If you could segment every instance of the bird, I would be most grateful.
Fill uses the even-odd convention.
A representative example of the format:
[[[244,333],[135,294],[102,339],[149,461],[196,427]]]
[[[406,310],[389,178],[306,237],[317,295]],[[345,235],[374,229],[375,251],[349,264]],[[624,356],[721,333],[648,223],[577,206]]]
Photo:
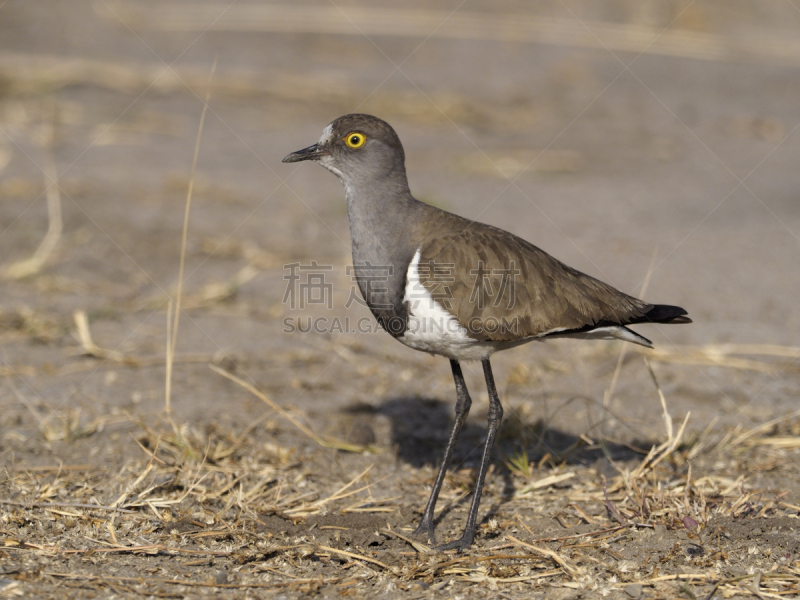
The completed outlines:
[[[552,338],[618,339],[652,348],[652,342],[627,326],[642,323],[691,323],[686,310],[677,306],[650,304],[568,266],[532,244],[507,231],[448,212],[416,199],[410,191],[405,166],[405,153],[397,133],[386,121],[368,114],[346,114],[325,127],[317,143],[287,155],[282,162],[315,161],[338,177],[344,186],[352,247],[353,266],[362,296],[382,329],[410,348],[449,358],[456,391],[455,419],[430,496],[414,534],[436,545],[434,512],[451,456],[472,404],[460,362],[480,360],[489,397],[488,428],[470,507],[461,538],[434,547],[438,550],[467,551],[475,539],[480,501],[495,439],[503,416],[490,362],[491,354],[536,340]]]

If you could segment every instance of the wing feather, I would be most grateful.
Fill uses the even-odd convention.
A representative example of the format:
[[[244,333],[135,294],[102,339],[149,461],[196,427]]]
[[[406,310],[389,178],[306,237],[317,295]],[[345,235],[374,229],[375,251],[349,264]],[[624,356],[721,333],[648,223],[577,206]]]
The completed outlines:
[[[653,306],[619,291],[611,286],[567,266],[535,246],[512,234],[490,226],[475,223],[459,233],[440,237],[420,248],[420,282],[443,307],[453,314],[472,336],[483,341],[507,341],[543,336],[554,333],[630,323],[644,318]]]

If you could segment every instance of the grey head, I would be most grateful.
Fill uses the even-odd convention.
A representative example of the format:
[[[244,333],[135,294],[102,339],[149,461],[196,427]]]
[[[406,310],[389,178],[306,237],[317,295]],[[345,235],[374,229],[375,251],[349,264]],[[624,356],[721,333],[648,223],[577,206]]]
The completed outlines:
[[[349,114],[338,118],[329,124],[316,144],[287,155],[282,162],[287,163],[309,160],[314,160],[337,176],[348,189],[358,188],[362,184],[378,181],[391,181],[407,190],[405,167],[405,157],[402,145],[396,133],[388,123],[374,116],[363,114]]]

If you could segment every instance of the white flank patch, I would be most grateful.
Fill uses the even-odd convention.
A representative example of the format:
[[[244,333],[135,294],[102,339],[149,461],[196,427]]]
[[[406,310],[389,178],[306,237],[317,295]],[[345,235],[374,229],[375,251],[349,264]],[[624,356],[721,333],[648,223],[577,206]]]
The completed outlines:
[[[398,340],[410,347],[419,350],[442,355],[455,360],[479,360],[487,357],[496,349],[496,345],[490,342],[481,342],[469,336],[467,331],[452,314],[443,308],[420,282],[419,269],[420,252],[418,249],[408,267],[406,288],[403,301],[408,304],[409,314],[406,331]]]

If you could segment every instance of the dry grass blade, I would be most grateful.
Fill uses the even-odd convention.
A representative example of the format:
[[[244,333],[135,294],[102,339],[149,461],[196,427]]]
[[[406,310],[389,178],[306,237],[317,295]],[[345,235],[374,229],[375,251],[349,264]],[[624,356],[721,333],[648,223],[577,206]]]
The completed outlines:
[[[147,583],[176,585],[192,587],[200,587],[230,589],[249,589],[292,587],[311,584],[322,585],[332,584],[341,581],[341,577],[324,578],[297,579],[287,582],[253,583],[234,584],[226,583],[200,582],[187,579],[174,579],[138,577],[108,576],[77,576],[71,573],[47,572],[43,574],[53,577],[72,579],[80,579],[88,581],[105,582],[127,582],[135,584]],[[159,597],[172,597],[172,594],[158,593]]]
[[[285,511],[287,515],[291,515],[306,512],[315,511],[332,502],[338,500],[351,496],[355,494],[369,489],[378,482],[373,483],[345,493],[349,488],[366,475],[375,465],[370,465],[344,486],[331,495],[307,506],[303,506],[293,509]]]
[[[564,573],[561,568],[525,576],[496,577],[490,575],[491,570],[484,566],[456,566],[456,567],[441,571],[447,575],[455,575],[458,580],[469,582],[475,584],[482,584],[490,586],[494,588],[500,584],[509,584],[525,582],[551,577]]]
[[[120,508],[113,506],[106,506],[84,503],[49,502],[39,502],[29,503],[16,502],[8,500],[0,499],[0,504],[23,507],[29,507],[46,508],[51,507],[74,508],[93,510],[121,512],[122,513],[136,514],[136,511]]]
[[[55,124],[56,116],[55,105],[52,105],[52,116],[42,144],[44,157],[43,171],[45,178],[47,206],[48,212],[48,229],[39,246],[31,257],[7,266],[0,271],[1,278],[10,279],[21,279],[39,273],[60,241],[63,227],[60,189],[58,185],[58,175],[53,156],[53,146],[55,135]]]
[[[596,537],[620,531],[632,527],[639,527],[652,528],[652,525],[640,523],[629,523],[597,531],[566,536],[541,538],[537,538],[531,541],[538,542],[556,542],[570,540]],[[530,533],[534,533],[530,529],[526,527]]]
[[[779,437],[777,438],[754,438],[752,441],[753,444],[758,445],[770,446],[775,448],[792,449],[800,448],[800,438],[794,437]]]
[[[361,555],[323,545],[316,545],[316,549],[347,557],[352,559],[366,562],[380,567],[388,571],[393,571],[393,569],[384,563],[380,561]]]
[[[57,439],[57,435],[55,431],[52,431],[53,426],[49,424],[52,414],[52,413],[45,418],[20,390],[14,385],[10,387],[17,398],[35,418],[38,424],[38,427],[42,432],[46,439]]]
[[[675,451],[679,445],[681,441],[690,417],[691,412],[687,412],[683,422],[677,433],[673,436],[672,418],[668,410],[666,400],[657,378],[646,358],[645,363],[656,388],[662,407],[662,416],[665,426],[667,436],[667,440],[658,446],[652,447],[649,453],[636,469],[634,470],[626,484],[631,480],[636,480],[645,473],[653,469],[662,461]]]
[[[99,346],[95,343],[91,334],[89,320],[85,311],[77,310],[72,314],[75,327],[73,334],[80,345],[80,349],[76,352],[81,355],[105,360],[109,360],[124,366],[135,368],[158,366],[163,364],[164,358],[160,355],[150,355],[140,356],[125,354],[116,350],[112,350]],[[186,363],[208,362],[213,356],[206,354],[185,354],[177,356],[173,354],[173,363],[179,362]],[[65,375],[89,369],[97,369],[96,363],[68,365],[58,371],[58,375]],[[168,315],[172,312],[168,309]]]
[[[138,479],[134,480],[118,498],[112,505],[112,506],[116,507],[121,505],[130,495],[133,491],[145,478],[153,469],[153,463],[147,465],[147,466],[137,478]]]
[[[124,355],[118,351],[105,349],[100,347],[93,341],[90,330],[88,317],[85,311],[78,310],[73,313],[73,318],[75,325],[75,335],[81,346],[81,350],[83,354],[97,358],[106,359],[121,362],[126,360]]]
[[[603,406],[605,410],[609,410],[611,399],[613,396],[629,344],[621,344],[620,353],[615,368],[610,385],[604,394],[603,401]],[[650,263],[638,295],[639,298],[644,298],[648,286],[655,268],[655,264],[658,253],[658,247],[656,247],[653,252]]]
[[[739,446],[758,435],[773,429],[777,425],[788,420],[791,420],[800,417],[800,409],[788,414],[766,422],[739,435],[738,435],[730,441],[730,446]],[[768,440],[762,440],[758,443],[765,443],[769,444]]]
[[[198,129],[191,169],[191,173],[188,187],[184,213],[178,280],[175,302],[174,313],[172,320],[172,330],[167,332],[166,370],[165,385],[165,409],[168,415],[171,410],[171,396],[172,376],[175,348],[177,340],[182,294],[190,209],[197,163],[205,118],[207,112],[211,89],[211,83],[217,64],[216,57],[212,66]]]
[[[391,498],[392,499],[360,501],[341,510],[342,514],[351,513],[392,513],[397,511],[397,505],[384,505],[401,497]]]
[[[722,356],[735,355],[750,355],[773,356],[788,358],[800,358],[800,347],[788,346],[773,344],[711,344],[700,347],[710,353],[715,353]]]
[[[508,534],[507,538],[517,545],[530,549],[541,555],[551,559],[555,562],[567,573],[574,579],[578,579],[582,574],[582,570],[577,566],[573,564],[557,553],[546,548],[542,548],[522,541]]]
[[[652,448],[647,456],[632,474],[631,476],[634,480],[646,472],[651,470],[656,467],[659,463],[670,455],[680,444],[691,414],[689,411],[677,433],[672,440],[668,440],[657,447]]]
[[[563,482],[572,478],[576,475],[573,471],[565,473],[551,475],[538,480],[520,490],[517,495],[527,494],[533,491],[551,486]]]
[[[60,473],[66,471],[85,471],[94,469],[96,466],[89,464],[77,464],[73,465],[53,465],[27,466],[24,470],[27,472],[56,472]]]
[[[351,452],[362,452],[367,451],[375,453],[381,452],[379,448],[354,444],[328,437],[323,438],[315,433],[309,428],[284,409],[271,400],[268,396],[251,384],[215,365],[209,365],[209,368],[220,375],[236,383],[253,394],[285,418],[310,439],[321,446]]]
[[[691,460],[699,456],[708,449],[710,443],[709,438],[710,434],[718,423],[720,419],[719,416],[715,416],[708,424],[700,434],[687,455],[687,460]]]
[[[662,410],[662,417],[664,421],[667,437],[667,441],[671,442],[673,438],[673,430],[672,419],[667,408],[666,400],[657,378],[648,360],[644,358],[644,362],[653,381],[660,399]]]
[[[424,555],[433,553],[433,549],[429,546],[398,533],[388,528],[380,529],[381,533],[395,537],[404,541],[410,545],[419,553]]]
[[[800,347],[760,344],[749,345],[741,344],[711,344],[702,346],[684,346],[660,347],[653,349],[638,347],[631,349],[646,355],[650,360],[680,364],[715,366],[745,370],[750,370],[774,374],[781,372],[800,372],[800,366],[796,362],[800,356]],[[742,355],[779,357],[791,360],[782,364],[738,357]]]

